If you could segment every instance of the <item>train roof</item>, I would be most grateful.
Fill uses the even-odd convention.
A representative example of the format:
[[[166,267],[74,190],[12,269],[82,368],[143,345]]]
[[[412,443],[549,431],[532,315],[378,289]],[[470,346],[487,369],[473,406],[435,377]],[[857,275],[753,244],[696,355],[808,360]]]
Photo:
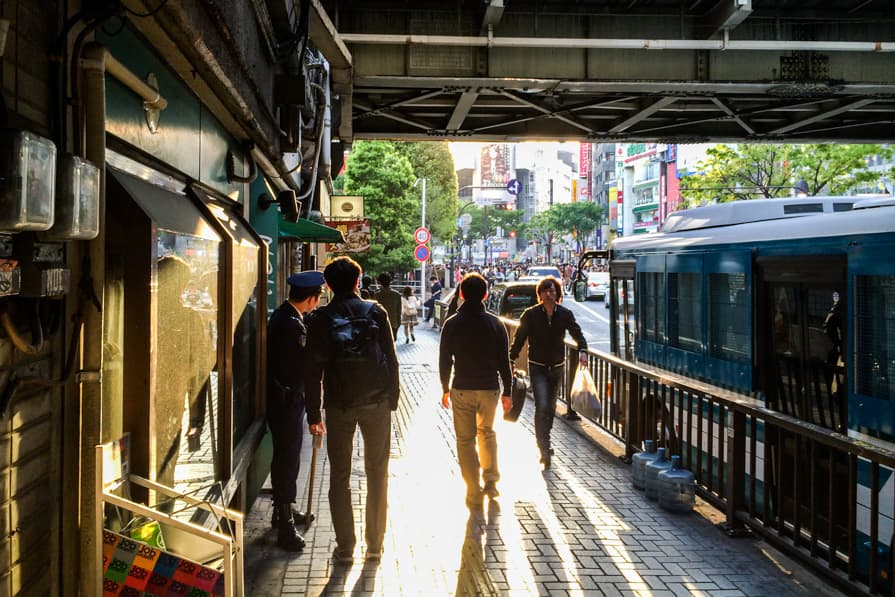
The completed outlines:
[[[727,226],[750,222],[763,221],[851,210],[858,198],[851,196],[826,196],[824,197],[809,197],[745,200],[709,205],[675,212],[669,215],[661,229],[662,233]]]
[[[742,223],[685,229],[672,232],[664,231],[618,238],[613,242],[612,249],[622,253],[632,250],[682,250],[690,247],[778,241],[792,239],[827,238],[832,237],[895,232],[895,197],[865,199],[852,197],[855,204],[850,211],[826,212],[814,215],[807,214],[794,220],[792,215],[776,219],[753,220]],[[751,203],[764,200],[742,201],[741,203]]]

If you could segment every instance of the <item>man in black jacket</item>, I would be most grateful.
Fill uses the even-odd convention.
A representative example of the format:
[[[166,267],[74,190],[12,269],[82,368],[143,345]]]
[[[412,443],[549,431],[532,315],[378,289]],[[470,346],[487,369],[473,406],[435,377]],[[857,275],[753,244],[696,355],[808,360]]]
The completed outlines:
[[[328,434],[327,452],[331,466],[329,500],[337,544],[333,557],[335,563],[351,563],[356,542],[350,482],[354,433],[360,427],[364,444],[365,473],[367,480],[366,515],[366,559],[377,563],[381,557],[387,517],[388,468],[391,437],[391,411],[397,409],[399,393],[398,364],[388,314],[378,302],[361,299],[357,294],[360,266],[349,257],[338,257],[324,268],[323,276],[334,295],[329,304],[314,311],[308,318],[308,352],[311,356],[305,369],[308,425],[312,435]],[[334,333],[337,323],[347,319],[364,320],[367,332],[374,335],[361,340],[365,345],[353,354],[340,352]],[[326,410],[326,423],[321,418],[321,406]],[[324,392],[321,402],[321,380]]]
[[[515,361],[527,339],[529,371],[535,402],[535,433],[544,469],[550,468],[552,452],[550,437],[555,412],[557,391],[563,379],[565,356],[564,338],[567,330],[577,343],[580,366],[587,366],[587,343],[571,311],[560,304],[562,297],[562,286],[557,278],[550,276],[541,280],[536,287],[539,303],[525,310],[520,319],[520,324],[510,350],[510,360]]]
[[[319,271],[307,271],[291,275],[287,280],[289,287],[288,299],[275,310],[270,319],[267,330],[267,421],[271,432],[273,448],[270,474],[273,493],[274,511],[271,523],[278,531],[278,546],[289,551],[302,551],[305,541],[296,531],[294,524],[305,524],[310,514],[292,511],[292,504],[296,498],[296,484],[300,461],[305,403],[303,369],[306,359],[307,330],[303,315],[317,307],[324,278]]]
[[[510,388],[511,381],[507,333],[499,319],[485,311],[482,302],[487,293],[487,282],[480,274],[474,273],[463,277],[458,290],[464,301],[455,315],[445,321],[441,335],[439,359],[439,372],[443,390],[442,405],[449,409],[453,400],[454,425],[460,470],[467,486],[466,503],[470,509],[481,509],[484,494],[493,499],[499,494],[496,485],[499,478],[496,435],[492,427],[499,396],[505,411],[511,407]],[[475,449],[478,438],[478,453]]]

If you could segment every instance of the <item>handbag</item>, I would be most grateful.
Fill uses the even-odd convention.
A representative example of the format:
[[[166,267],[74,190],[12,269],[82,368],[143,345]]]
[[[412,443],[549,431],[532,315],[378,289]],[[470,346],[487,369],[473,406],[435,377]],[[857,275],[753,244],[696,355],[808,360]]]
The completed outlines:
[[[529,380],[524,370],[516,370],[513,375],[510,395],[512,399],[512,405],[510,409],[504,413],[503,417],[505,421],[516,422],[520,415],[524,406],[529,388]]]

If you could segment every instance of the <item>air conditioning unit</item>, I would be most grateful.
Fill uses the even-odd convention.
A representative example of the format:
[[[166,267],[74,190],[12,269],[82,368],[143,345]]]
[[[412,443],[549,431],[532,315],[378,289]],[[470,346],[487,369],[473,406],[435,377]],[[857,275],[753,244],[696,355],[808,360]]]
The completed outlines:
[[[364,219],[364,197],[360,196],[331,196],[331,210],[330,219],[339,220],[339,219],[348,220],[360,220]]]

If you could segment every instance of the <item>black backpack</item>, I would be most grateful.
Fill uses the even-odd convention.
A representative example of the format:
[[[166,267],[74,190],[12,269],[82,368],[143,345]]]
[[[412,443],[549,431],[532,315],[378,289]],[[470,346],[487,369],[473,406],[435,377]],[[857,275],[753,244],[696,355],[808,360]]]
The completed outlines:
[[[332,399],[342,407],[363,405],[389,398],[388,387],[388,363],[379,341],[380,325],[370,314],[376,302],[364,302],[363,307],[354,312],[345,313],[326,308],[320,310],[331,322],[328,335],[328,346],[323,357],[327,363],[326,390],[334,392]]]

